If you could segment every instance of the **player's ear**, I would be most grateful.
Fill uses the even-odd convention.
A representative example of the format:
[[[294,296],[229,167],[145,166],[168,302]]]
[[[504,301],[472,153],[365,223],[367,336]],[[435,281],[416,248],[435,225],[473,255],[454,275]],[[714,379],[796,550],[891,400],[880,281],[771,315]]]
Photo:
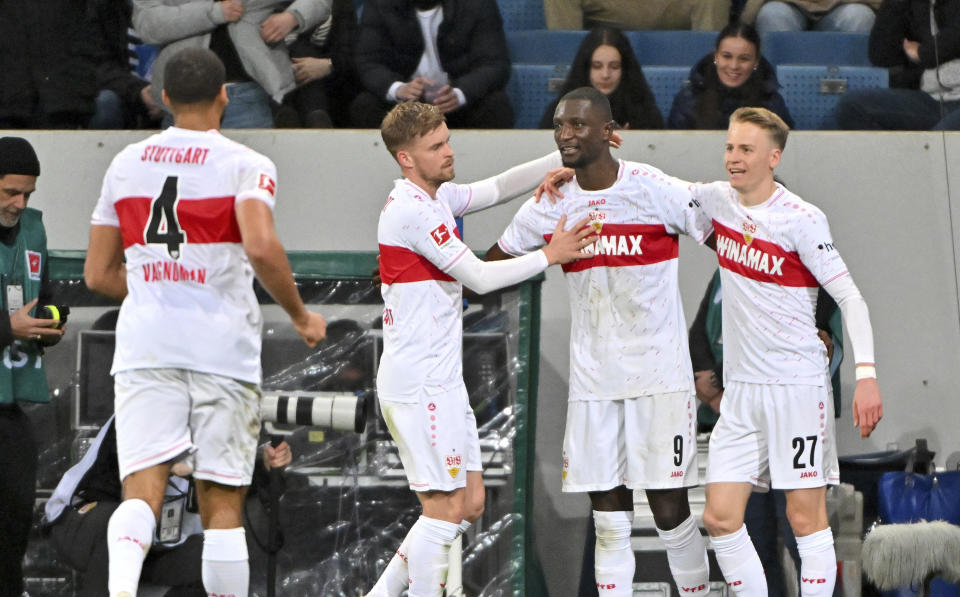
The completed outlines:
[[[405,149],[399,149],[396,154],[397,161],[402,168],[413,168],[413,161],[412,157],[409,152]]]
[[[769,165],[771,170],[774,170],[780,162],[782,154],[782,150],[779,148],[774,148],[770,150],[769,159]]]
[[[161,92],[161,97],[163,104],[164,104],[168,107],[172,107],[170,99],[165,90],[166,89],[162,89]]]

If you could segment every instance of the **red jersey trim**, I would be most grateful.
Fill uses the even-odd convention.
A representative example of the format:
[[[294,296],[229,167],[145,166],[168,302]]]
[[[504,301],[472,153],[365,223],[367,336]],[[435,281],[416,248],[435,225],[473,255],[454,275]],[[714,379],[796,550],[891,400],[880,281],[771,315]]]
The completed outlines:
[[[379,244],[380,260],[379,269],[382,283],[386,284],[418,282],[431,280],[438,281],[455,281],[455,279],[445,273],[423,256],[411,250],[402,247]]]
[[[624,224],[603,224],[597,241],[586,249],[593,251],[595,256],[570,263],[562,266],[564,273],[580,272],[595,267],[620,267],[655,264],[678,258],[679,254],[679,246],[678,235],[668,233],[664,225]],[[553,234],[548,234],[543,236],[548,244]]]
[[[796,251],[787,251],[775,243],[753,237],[748,243],[743,234],[721,224],[714,219],[713,224],[716,234],[716,249],[719,265],[730,271],[759,282],[773,283],[781,286],[814,288],[819,286],[819,282],[801,261]]]
[[[176,203],[176,214],[179,227],[186,235],[187,242],[191,244],[232,243],[240,243],[242,240],[236,218],[234,196],[197,199],[178,199]],[[153,197],[126,197],[114,202],[120,224],[124,249],[134,245],[146,245],[145,239],[147,224],[151,215]]]

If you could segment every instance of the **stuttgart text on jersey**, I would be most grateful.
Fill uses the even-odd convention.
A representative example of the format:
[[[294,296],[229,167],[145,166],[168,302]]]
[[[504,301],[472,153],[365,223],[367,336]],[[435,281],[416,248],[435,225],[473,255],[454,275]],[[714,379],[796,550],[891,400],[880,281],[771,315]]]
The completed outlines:
[[[210,149],[205,147],[173,147],[158,145],[147,145],[139,159],[144,162],[187,164],[203,165],[207,159]]]

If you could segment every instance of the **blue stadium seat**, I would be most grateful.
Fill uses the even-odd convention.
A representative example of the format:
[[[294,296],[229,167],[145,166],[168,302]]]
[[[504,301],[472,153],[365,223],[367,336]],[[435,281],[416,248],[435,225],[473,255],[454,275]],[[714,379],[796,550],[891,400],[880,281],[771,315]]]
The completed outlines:
[[[545,29],[546,24],[542,0],[497,0],[503,21],[505,31]]]
[[[543,112],[549,103],[555,98],[566,75],[566,66],[513,64],[511,78],[507,88],[507,92],[515,113],[515,128],[522,129],[537,129]]]
[[[133,47],[137,56],[138,62],[136,69],[137,75],[149,81],[153,63],[158,53],[158,48],[156,45],[144,44],[140,44]]]
[[[884,68],[856,66],[816,66],[782,65],[777,67],[777,76],[782,87],[780,91],[795,122],[795,129],[820,130],[836,129],[834,110],[840,96],[847,91],[868,88],[886,88],[888,84],[888,71]]]
[[[765,35],[761,41],[763,54],[773,65],[796,64],[839,66],[872,66],[868,57],[868,34],[833,32],[799,31],[795,32],[772,32]]]
[[[689,76],[690,66],[642,66],[643,73],[655,97],[657,106],[663,116],[665,123],[669,115],[670,110],[675,95],[682,89]]]
[[[717,34],[713,32],[699,31],[630,31],[626,34],[641,65],[672,66],[692,65],[699,61],[703,56],[714,51]]]
[[[529,30],[525,31],[507,31],[506,36],[510,59],[513,64],[524,63],[528,64],[571,65],[580,44],[587,34],[587,31],[574,31]]]

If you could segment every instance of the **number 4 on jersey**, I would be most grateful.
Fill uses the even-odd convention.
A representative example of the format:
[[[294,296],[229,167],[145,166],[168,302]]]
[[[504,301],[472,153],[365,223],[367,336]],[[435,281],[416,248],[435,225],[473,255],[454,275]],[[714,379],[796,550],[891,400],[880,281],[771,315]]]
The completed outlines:
[[[152,201],[151,212],[145,234],[145,242],[149,244],[166,244],[168,253],[172,259],[180,259],[180,245],[186,242],[186,235],[181,229],[177,218],[176,207],[178,196],[178,177],[170,176],[165,181],[161,194]]]

